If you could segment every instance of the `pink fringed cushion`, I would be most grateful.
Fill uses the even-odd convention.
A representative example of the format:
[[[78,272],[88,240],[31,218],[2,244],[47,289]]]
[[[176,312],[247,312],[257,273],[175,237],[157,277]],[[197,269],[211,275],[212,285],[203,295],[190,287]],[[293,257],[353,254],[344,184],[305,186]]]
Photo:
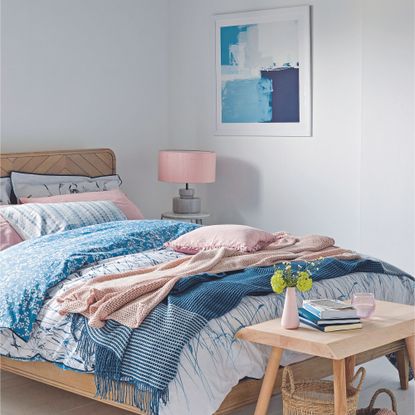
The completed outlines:
[[[0,251],[1,251],[7,248],[23,241],[23,240],[20,236],[4,217],[1,214],[1,209],[0,211]]]
[[[202,250],[206,250],[224,247],[242,252],[254,252],[263,248],[276,241],[277,236],[259,229],[243,225],[213,225],[209,226],[201,227],[181,236],[175,240],[164,244],[176,251],[188,254],[194,254]]]
[[[127,197],[123,192],[117,189],[112,190],[96,192],[74,193],[70,194],[58,195],[48,197],[30,198],[20,198],[20,203],[26,204],[27,203],[56,203],[73,202],[96,201],[112,201],[125,215],[130,220],[136,220],[144,218],[138,207],[131,201]]]

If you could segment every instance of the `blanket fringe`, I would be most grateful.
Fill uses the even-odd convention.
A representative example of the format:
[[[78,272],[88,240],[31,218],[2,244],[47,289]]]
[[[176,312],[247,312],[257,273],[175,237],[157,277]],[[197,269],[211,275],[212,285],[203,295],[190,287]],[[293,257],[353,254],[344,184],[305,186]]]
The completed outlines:
[[[76,352],[80,354],[80,356],[83,360],[87,366],[95,366],[96,358],[95,360],[96,349],[96,345],[89,337],[87,331],[87,322],[86,318],[79,314],[72,314],[71,333],[73,337],[77,342]]]
[[[96,374],[95,376],[96,388],[96,395],[104,399],[110,399],[117,402],[127,404],[136,407],[145,412],[152,415],[158,415],[160,405],[160,401],[166,404],[169,398],[168,389],[161,391],[141,382],[131,379],[127,381],[124,377],[119,382],[106,376],[101,376]]]
[[[96,396],[102,398],[133,406],[151,415],[158,415],[161,401],[164,405],[168,402],[169,396],[168,388],[161,390],[140,381],[121,375],[121,360],[110,350],[94,342],[89,335],[87,325],[87,319],[81,315],[75,314],[72,319],[71,328],[72,335],[78,342],[77,347],[77,351],[88,366],[94,366],[94,376],[96,388]]]

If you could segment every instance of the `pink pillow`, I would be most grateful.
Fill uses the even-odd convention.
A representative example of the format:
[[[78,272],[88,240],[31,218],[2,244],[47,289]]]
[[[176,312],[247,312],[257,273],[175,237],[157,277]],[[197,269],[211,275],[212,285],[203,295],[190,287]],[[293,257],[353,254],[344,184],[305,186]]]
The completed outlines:
[[[166,243],[165,245],[172,248],[176,251],[189,254],[194,254],[202,250],[214,249],[224,247],[243,252],[255,252],[267,246],[278,239],[278,236],[272,234],[255,228],[243,225],[213,225],[198,228],[181,236],[173,241]]]
[[[20,236],[4,217],[1,214],[1,209],[0,211],[0,251],[1,251],[7,248],[23,241],[23,240]]]
[[[130,220],[143,219],[144,217],[136,205],[128,199],[126,195],[121,191],[117,189],[112,190],[97,192],[76,193],[52,196],[48,197],[30,198],[20,198],[20,203],[55,203],[70,202],[93,201],[112,201],[125,215]]]

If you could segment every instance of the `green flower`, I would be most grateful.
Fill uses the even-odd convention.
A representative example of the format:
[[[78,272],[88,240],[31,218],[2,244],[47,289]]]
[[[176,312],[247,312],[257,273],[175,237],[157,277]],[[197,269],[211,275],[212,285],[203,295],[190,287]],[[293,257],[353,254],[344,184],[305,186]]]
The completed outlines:
[[[283,275],[283,271],[279,270],[274,273],[274,274],[271,279],[271,284],[273,291],[279,294],[281,294],[287,286],[285,281],[284,280]]]
[[[312,280],[309,276],[308,273],[304,273],[308,275],[306,276],[300,276],[300,274],[296,285],[298,290],[302,292],[306,292],[310,290],[312,287]]]

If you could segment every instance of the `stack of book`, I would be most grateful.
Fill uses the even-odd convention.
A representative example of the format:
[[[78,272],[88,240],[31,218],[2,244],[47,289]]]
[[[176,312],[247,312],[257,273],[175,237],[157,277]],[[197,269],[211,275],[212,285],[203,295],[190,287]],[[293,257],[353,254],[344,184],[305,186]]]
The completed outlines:
[[[305,300],[303,303],[303,307],[299,309],[300,322],[324,332],[330,332],[344,330],[350,330],[362,328],[360,318],[358,318],[356,310],[349,304],[337,300],[323,299],[318,300]]]

